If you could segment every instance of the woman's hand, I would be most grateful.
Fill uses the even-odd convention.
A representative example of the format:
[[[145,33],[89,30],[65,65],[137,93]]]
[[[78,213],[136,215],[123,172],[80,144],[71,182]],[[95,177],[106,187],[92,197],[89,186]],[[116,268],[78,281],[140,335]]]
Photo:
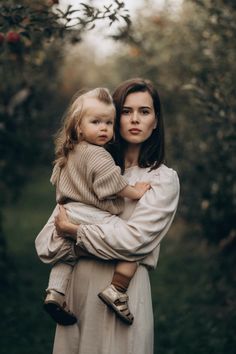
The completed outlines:
[[[77,234],[77,230],[79,226],[80,225],[76,225],[70,222],[67,216],[65,208],[63,206],[59,205],[59,212],[56,216],[54,220],[55,227],[57,232],[59,236],[66,238],[71,238],[75,240],[76,240]]]

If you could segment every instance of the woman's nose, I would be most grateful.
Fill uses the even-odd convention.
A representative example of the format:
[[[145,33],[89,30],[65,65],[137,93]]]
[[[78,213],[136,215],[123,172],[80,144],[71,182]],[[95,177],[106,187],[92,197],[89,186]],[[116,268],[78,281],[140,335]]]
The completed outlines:
[[[132,115],[131,116],[131,121],[137,123],[141,122],[140,121],[139,117],[139,113],[135,111],[134,111]]]

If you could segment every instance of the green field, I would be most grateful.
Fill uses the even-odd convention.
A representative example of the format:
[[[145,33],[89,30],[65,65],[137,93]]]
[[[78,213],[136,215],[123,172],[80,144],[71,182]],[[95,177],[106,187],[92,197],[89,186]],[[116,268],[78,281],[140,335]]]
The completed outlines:
[[[151,273],[155,322],[155,353],[162,354],[230,354],[235,352],[236,343],[235,334],[236,322],[235,268],[233,254],[222,255],[217,253],[216,249],[207,245],[198,234],[178,220],[177,220],[162,245],[160,260],[157,270]],[[47,354],[51,353],[54,333],[54,324],[42,310],[42,303],[49,270],[47,266],[42,264],[37,258],[34,248],[34,238],[47,219],[54,205],[54,192],[49,183],[49,171],[37,171],[34,177],[22,194],[21,199],[13,206],[5,209],[4,216],[5,233],[7,237],[9,258],[9,273],[7,277],[8,281],[5,285],[0,297],[2,306],[0,354]]]

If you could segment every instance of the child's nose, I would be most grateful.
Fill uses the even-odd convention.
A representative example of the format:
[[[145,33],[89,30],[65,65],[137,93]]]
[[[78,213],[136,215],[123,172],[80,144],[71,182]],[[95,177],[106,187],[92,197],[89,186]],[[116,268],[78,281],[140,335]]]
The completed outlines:
[[[102,130],[107,130],[107,126],[106,123],[103,123],[101,127]]]

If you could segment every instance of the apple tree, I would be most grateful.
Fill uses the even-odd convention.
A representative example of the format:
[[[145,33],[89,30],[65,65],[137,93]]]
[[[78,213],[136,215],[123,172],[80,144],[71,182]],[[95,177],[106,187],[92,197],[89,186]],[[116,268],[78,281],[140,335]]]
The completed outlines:
[[[85,32],[94,28],[98,21],[106,21],[107,25],[112,25],[115,21],[127,27],[130,23],[129,14],[125,7],[124,2],[116,0],[105,6],[97,7],[85,2],[78,1],[77,6],[61,7],[58,0],[6,0],[0,3],[0,74],[1,78],[0,91],[0,190],[0,268],[1,274],[6,260],[6,246],[2,228],[2,216],[1,211],[6,203],[12,202],[19,194],[35,166],[52,157],[51,136],[63,107],[63,102],[60,91],[61,82],[59,73],[64,57],[69,46],[82,41]]]

